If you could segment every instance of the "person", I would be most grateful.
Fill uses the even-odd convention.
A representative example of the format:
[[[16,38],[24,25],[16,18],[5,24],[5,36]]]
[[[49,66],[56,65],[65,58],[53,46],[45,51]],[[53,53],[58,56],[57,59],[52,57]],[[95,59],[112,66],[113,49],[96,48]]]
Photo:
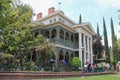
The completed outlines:
[[[94,63],[91,63],[91,68],[93,73],[95,71],[94,67]]]
[[[85,73],[86,72],[87,74],[88,70],[88,67],[86,63],[84,66]]]
[[[95,62],[93,66],[94,66],[94,71],[97,72],[97,64]]]
[[[120,71],[120,64],[119,66],[119,73]]]
[[[88,63],[88,72],[91,72],[91,63]]]

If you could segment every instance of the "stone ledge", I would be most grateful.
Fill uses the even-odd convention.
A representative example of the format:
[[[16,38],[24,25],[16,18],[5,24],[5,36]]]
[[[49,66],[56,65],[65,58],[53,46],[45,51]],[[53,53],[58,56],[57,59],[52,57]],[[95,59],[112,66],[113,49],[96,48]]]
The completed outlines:
[[[62,77],[68,77],[79,76],[83,76],[83,73],[81,72],[7,72],[9,73],[5,72],[1,72],[0,75],[0,80],[3,79],[1,80],[6,79],[30,79],[45,78],[50,78],[55,77],[53,78]],[[98,75],[113,74],[117,74],[117,72],[97,72],[95,73],[84,73],[84,76]]]

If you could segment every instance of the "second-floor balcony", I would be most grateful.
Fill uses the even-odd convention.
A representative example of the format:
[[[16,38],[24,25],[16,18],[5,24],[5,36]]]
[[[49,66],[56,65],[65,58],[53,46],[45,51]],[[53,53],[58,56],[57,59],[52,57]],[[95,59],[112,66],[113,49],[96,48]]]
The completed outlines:
[[[50,42],[61,45],[71,48],[76,49],[78,49],[79,45],[78,47],[78,42],[74,42],[60,38],[56,39],[58,38],[52,38],[51,37]]]

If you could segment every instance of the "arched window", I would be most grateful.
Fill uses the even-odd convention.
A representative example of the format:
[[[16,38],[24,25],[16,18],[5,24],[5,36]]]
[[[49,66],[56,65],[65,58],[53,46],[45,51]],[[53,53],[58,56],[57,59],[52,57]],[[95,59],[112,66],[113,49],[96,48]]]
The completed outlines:
[[[64,39],[69,40],[69,34],[70,33],[66,32],[66,38]]]
[[[45,32],[45,37],[48,38],[49,38],[50,32],[48,31]]]
[[[63,52],[64,51],[60,50],[59,55],[59,61],[63,60],[64,59],[63,56]]]
[[[57,34],[56,29],[53,29],[51,34],[51,38],[55,38],[56,36],[56,32]]]
[[[64,32],[61,28],[60,33],[60,38],[63,38],[64,40]]]
[[[39,33],[37,30],[35,33],[35,37],[37,37]]]
[[[71,41],[74,42],[74,37],[71,33]]]
[[[70,53],[66,52],[65,57],[65,61],[68,62],[69,62],[69,54]]]

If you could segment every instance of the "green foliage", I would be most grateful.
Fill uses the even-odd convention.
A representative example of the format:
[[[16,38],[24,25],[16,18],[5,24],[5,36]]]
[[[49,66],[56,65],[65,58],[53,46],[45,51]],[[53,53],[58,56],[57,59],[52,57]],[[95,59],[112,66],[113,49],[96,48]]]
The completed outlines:
[[[119,54],[120,50],[118,49],[119,45],[118,47],[119,42],[118,44],[117,39],[115,35],[114,28],[113,19],[111,17],[111,30],[112,36],[111,34],[112,38],[111,36],[112,40],[112,48],[113,54],[112,58],[114,59],[111,61],[117,63],[120,59],[119,60],[120,55],[119,57],[120,53]]]
[[[104,32],[103,30],[104,36],[104,40],[105,48],[106,60],[109,64],[110,62],[110,56],[108,44],[108,40],[107,33],[106,26],[104,18],[103,19],[103,26]]]
[[[82,18],[80,13],[79,20],[79,24],[82,23]]]
[[[29,62],[25,62],[23,65],[26,70],[32,70],[34,68],[35,64],[33,61],[27,61]]]
[[[120,62],[120,39],[118,39],[114,44],[114,49],[115,47],[114,51],[113,55],[114,53],[114,62],[117,63],[118,63],[119,60]]]
[[[73,57],[72,61],[72,65],[75,67],[81,67],[81,60],[77,57]]]
[[[101,40],[102,40],[100,35],[94,35],[95,37],[95,39],[93,43],[93,51],[94,57],[94,61],[99,59],[102,58],[103,45],[102,44]]]
[[[97,22],[97,35],[101,36],[100,35],[99,30],[99,26]]]
[[[33,26],[30,25],[33,13],[33,12],[32,8],[28,5],[20,3],[20,1],[16,0],[0,0],[0,50],[1,52],[10,53],[15,58],[19,59],[23,61],[24,59],[25,61],[28,59],[26,59],[29,54],[31,51],[32,50],[36,48],[36,46],[41,45],[44,43],[45,39],[42,35],[39,35],[36,37],[35,38],[31,31],[31,27]],[[32,59],[32,54],[31,57]]]
[[[12,54],[7,53],[4,53],[0,54],[0,55],[3,60],[4,58],[11,59],[14,57]]]

